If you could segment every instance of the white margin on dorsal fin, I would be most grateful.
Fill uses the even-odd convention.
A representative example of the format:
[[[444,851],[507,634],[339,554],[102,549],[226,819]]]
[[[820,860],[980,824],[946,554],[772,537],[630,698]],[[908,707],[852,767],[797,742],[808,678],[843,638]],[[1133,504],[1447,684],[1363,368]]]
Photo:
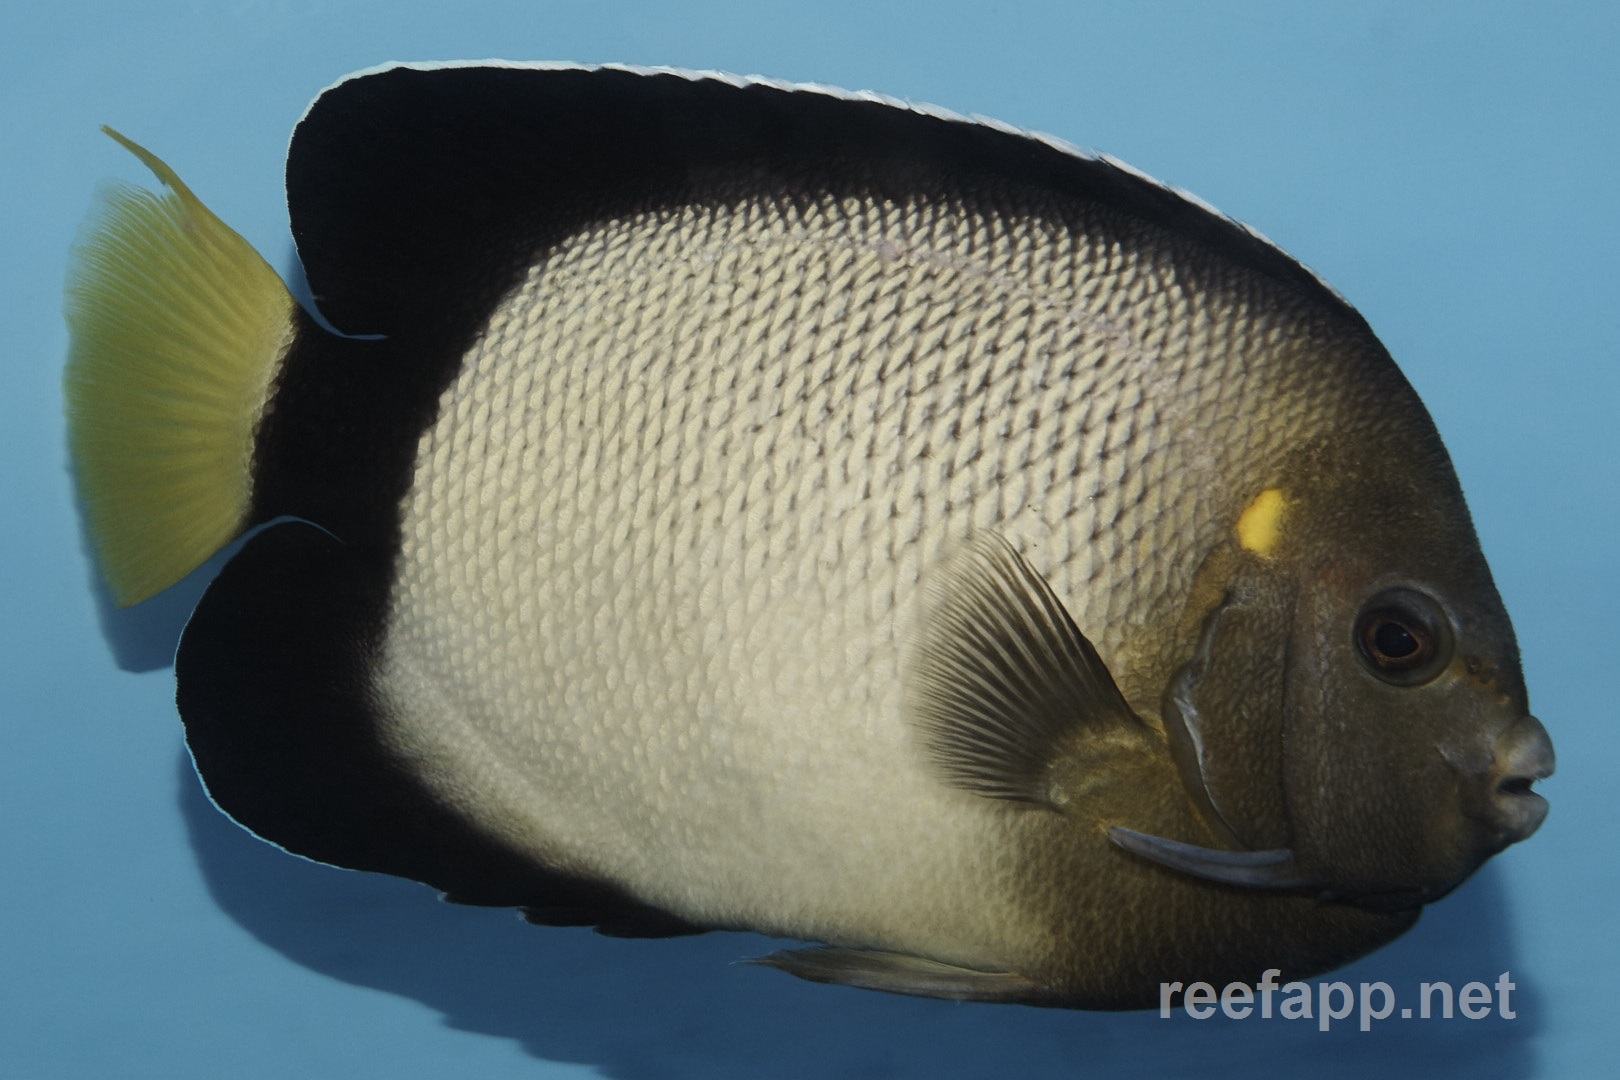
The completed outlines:
[[[1355,310],[1346,298],[1324,278],[1251,225],[1224,213],[1191,191],[1160,180],[1105,152],[1088,150],[1058,136],[1017,126],[982,114],[964,114],[948,108],[871,90],[853,91],[828,84],[787,80],[760,75],[742,75],[711,69],[691,69],[669,66],[539,60],[519,61],[490,58],[477,60],[386,62],[349,73],[325,87],[306,107],[300,123],[321,95],[349,81],[402,68],[420,71],[472,68],[496,68],[543,71],[616,71],[639,75],[673,75],[692,81],[714,81],[735,87],[764,86],[788,92],[819,94],[837,99],[879,104],[953,123],[986,128],[1013,136],[1029,139],[1068,156],[1106,166],[1163,191],[1217,221],[1238,230],[1297,267],[1347,309]]]

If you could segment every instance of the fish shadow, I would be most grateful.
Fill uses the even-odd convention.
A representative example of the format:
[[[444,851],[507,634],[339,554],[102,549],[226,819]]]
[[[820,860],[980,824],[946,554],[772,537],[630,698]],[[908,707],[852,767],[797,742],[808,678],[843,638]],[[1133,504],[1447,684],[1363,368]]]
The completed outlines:
[[[749,934],[716,934],[669,940],[623,941],[580,930],[529,927],[508,911],[445,905],[420,885],[389,877],[338,870],[288,856],[235,827],[209,803],[183,753],[178,768],[180,808],[209,891],[221,908],[259,941],[301,965],[336,979],[413,999],[437,1011],[449,1027],[517,1041],[537,1059],[588,1064],[612,1078],[885,1077],[1071,1076],[1080,1071],[1126,1076],[1197,1075],[1216,1077],[1295,1074],[1358,1079],[1386,1067],[1399,1073],[1515,1077],[1534,1074],[1539,994],[1519,973],[1511,1001],[1518,1018],[1384,1020],[1362,1033],[1353,1015],[1323,1032],[1314,1020],[1193,1018],[1181,1012],[1093,1013],[925,1000],[810,984],[736,960],[771,952],[782,943]],[[1445,979],[1457,988],[1516,970],[1512,927],[1496,867],[1488,866],[1395,944],[1325,979],[1389,983],[1399,1006],[1416,1003],[1419,983]]]

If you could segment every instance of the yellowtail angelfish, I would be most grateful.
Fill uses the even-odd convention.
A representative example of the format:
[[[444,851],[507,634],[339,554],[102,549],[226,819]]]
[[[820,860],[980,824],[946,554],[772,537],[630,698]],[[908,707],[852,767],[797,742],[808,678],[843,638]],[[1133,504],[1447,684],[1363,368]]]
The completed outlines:
[[[202,597],[177,651],[178,712],[209,795],[249,831],[312,860],[415,878],[464,903],[517,906],[533,921],[655,936],[732,927],[822,943],[765,958],[805,978],[929,996],[1101,1008],[1155,1005],[1160,983],[1310,976],[1388,943],[1492,855],[1538,828],[1554,751],[1528,705],[1516,643],[1445,449],[1424,407],[1359,313],[1256,232],[1114,161],[1002,125],[869,94],[673,70],[487,65],[376,69],[328,88],[295,128],[286,169],[292,231],[321,322],[158,158],[120,136],[167,189],[112,193],[71,272],[67,398],[80,492],[105,575],[120,603],[139,603],[259,525]]]

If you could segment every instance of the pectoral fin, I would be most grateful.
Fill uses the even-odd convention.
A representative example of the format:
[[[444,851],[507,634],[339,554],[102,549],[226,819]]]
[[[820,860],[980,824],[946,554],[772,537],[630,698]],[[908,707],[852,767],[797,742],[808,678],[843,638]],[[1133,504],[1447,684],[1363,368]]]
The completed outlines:
[[[1046,580],[1000,536],[985,532],[965,546],[931,582],[908,685],[908,707],[928,755],[949,783],[984,796],[1058,806],[1065,802],[1053,763],[1088,765],[1100,759],[1103,746],[1145,728],[1124,699],[1101,657],[1080,631]],[[1115,826],[1108,837],[1119,848],[1190,876],[1245,888],[1290,890],[1308,888],[1290,849],[1232,850],[1203,847]],[[928,991],[881,985],[876,979],[927,985],[930,978],[957,979],[937,973],[933,961],[845,950],[779,954],[768,962],[806,977],[920,994]],[[1225,822],[1204,783],[1200,719],[1187,702],[1175,718],[1186,725],[1183,749],[1192,748],[1190,794],[1203,799],[1213,822]],[[1203,652],[1177,685],[1202,673]],[[1214,631],[1205,631],[1204,651]]]
[[[908,683],[908,709],[929,756],[948,783],[988,797],[1043,803],[1051,802],[1048,775],[1056,753],[1068,740],[1141,727],[1097,651],[1080,631],[1048,583],[1001,536],[985,532],[968,544],[930,581]]]
[[[964,1001],[1034,1002],[1046,997],[1043,986],[1017,973],[980,971],[899,953],[828,946],[784,951],[749,961],[778,969],[808,980],[917,996]]]

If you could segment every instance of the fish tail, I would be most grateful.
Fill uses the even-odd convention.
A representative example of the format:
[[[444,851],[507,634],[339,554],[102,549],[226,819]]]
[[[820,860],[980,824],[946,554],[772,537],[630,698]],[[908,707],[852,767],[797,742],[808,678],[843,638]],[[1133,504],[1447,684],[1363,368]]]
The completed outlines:
[[[81,500],[104,577],[121,607],[136,603],[175,583],[243,531],[248,523],[254,432],[293,332],[295,303],[278,275],[242,237],[216,218],[162,160],[106,126],[106,133],[136,155],[164,184],[161,193],[121,184],[105,193],[93,226],[73,252],[64,305],[71,340],[64,381],[69,437]]]

